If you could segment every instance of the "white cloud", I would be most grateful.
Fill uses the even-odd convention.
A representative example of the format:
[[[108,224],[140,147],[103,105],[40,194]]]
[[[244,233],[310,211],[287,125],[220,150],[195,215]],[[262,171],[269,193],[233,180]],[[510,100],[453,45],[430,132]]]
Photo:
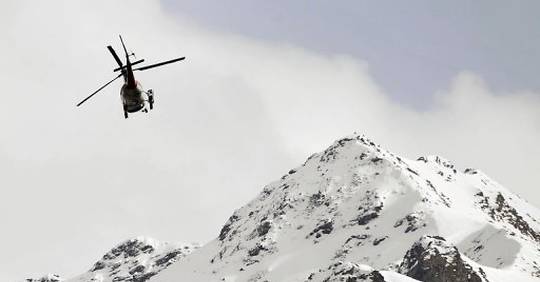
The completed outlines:
[[[43,272],[58,272],[69,275],[83,271],[114,243],[127,237],[142,234],[168,240],[211,239],[231,212],[258,193],[263,185],[300,163],[313,152],[321,150],[335,139],[354,131],[366,133],[390,149],[412,158],[423,154],[440,154],[454,161],[459,167],[476,166],[539,206],[535,172],[539,170],[540,101],[537,94],[527,93],[494,94],[474,73],[460,73],[447,90],[441,91],[431,110],[420,113],[391,101],[372,79],[366,63],[344,55],[326,56],[283,43],[263,42],[231,34],[219,34],[169,17],[155,2],[143,1],[74,1],[10,1],[2,3],[0,29],[7,39],[0,49],[7,56],[0,78],[3,89],[4,107],[0,117],[3,135],[0,144],[0,167],[4,175],[0,203],[0,219],[5,225],[1,239],[13,242],[5,251],[0,263],[10,270],[0,281]],[[155,89],[157,97],[156,110],[148,115],[134,115],[124,122],[118,97],[119,85],[112,86],[79,109],[74,104],[110,78],[115,63],[104,47],[112,42],[119,52],[117,33],[123,33],[129,48],[150,62],[186,55],[186,62],[138,74],[144,85]]]

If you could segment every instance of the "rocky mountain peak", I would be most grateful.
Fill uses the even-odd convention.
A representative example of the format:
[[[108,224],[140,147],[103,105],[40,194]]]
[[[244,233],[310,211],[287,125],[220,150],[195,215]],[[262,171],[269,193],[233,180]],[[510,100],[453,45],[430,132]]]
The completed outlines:
[[[471,169],[462,171],[453,163],[439,156],[429,156],[411,160],[396,155],[362,135],[353,135],[336,141],[324,151],[312,155],[300,166],[291,170],[277,181],[265,186],[256,198],[233,213],[221,230],[217,239],[192,256],[192,261],[208,261],[208,275],[203,279],[229,281],[284,281],[283,273],[288,273],[289,281],[321,281],[374,280],[377,272],[387,280],[391,277],[403,282],[406,276],[433,281],[497,281],[503,268],[512,273],[523,273],[525,280],[537,276],[540,250],[536,237],[540,228],[536,219],[540,212],[479,171]],[[200,268],[186,261],[178,264],[180,269]],[[173,273],[176,265],[155,280],[165,282],[166,273]],[[177,270],[183,275],[187,275],[185,271]],[[501,249],[501,244],[509,247]]]
[[[64,281],[59,275],[55,274],[49,274],[37,279],[31,279],[31,278],[23,280],[26,282],[60,282]]]
[[[319,272],[310,274],[305,282],[317,282],[315,281],[328,282],[354,281],[357,282],[386,282],[385,278],[379,271],[375,270],[368,266],[364,265],[360,265],[355,263],[339,261],[332,264],[326,268],[319,270]]]
[[[116,259],[126,259],[136,257],[142,254],[149,254],[155,251],[155,250],[158,245],[157,241],[149,238],[141,237],[130,239],[123,242],[115,247],[110,251],[105,254],[98,264],[103,264],[107,261],[112,261]],[[94,269],[99,269],[99,267],[94,267]]]
[[[324,151],[312,155],[300,166],[291,170],[279,179],[265,186],[257,197],[233,213],[221,229],[216,239],[200,248],[160,243],[152,239],[137,238],[126,241],[112,249],[85,274],[68,281],[153,281],[157,282],[184,281],[228,281],[232,282],[295,281],[350,281],[395,282],[428,281],[434,282],[465,281],[473,282],[536,281],[540,276],[540,211],[476,169],[459,170],[455,164],[439,156],[427,156],[412,160],[401,157],[383,148],[363,135],[353,135],[336,141]]]
[[[429,236],[425,235],[418,240],[405,255],[398,269],[398,272],[420,281],[468,282],[480,282],[487,281],[485,272],[480,268],[475,271],[472,266],[463,260],[460,253],[456,247],[448,243],[444,238],[437,236]]]
[[[187,245],[167,243],[163,243],[153,239],[144,237],[137,237],[123,242],[116,246],[108,252],[98,261],[93,266],[89,272],[67,281],[77,281],[81,282],[100,281],[102,282],[113,281],[141,282],[146,281],[173,263],[183,258],[199,247],[198,245]]]

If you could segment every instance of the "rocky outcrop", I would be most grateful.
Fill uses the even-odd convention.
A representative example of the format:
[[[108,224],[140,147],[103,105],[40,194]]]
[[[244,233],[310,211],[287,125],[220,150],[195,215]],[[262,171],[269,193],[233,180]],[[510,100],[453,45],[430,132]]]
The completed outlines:
[[[96,281],[112,281],[117,282],[121,281],[130,282],[142,282],[146,281],[175,262],[189,254],[198,247],[190,245],[178,245],[158,242],[152,239],[140,237],[128,240],[118,245],[108,252],[98,261],[93,266],[90,271],[69,281],[85,282]]]
[[[338,261],[324,269],[320,269],[318,272],[314,272],[309,275],[305,282],[314,282],[318,281],[331,282],[343,282],[341,281],[350,282],[387,282],[381,273],[375,270],[368,266],[356,264],[356,263]]]
[[[423,236],[418,240],[406,254],[402,262],[399,267],[398,272],[420,281],[441,282],[483,282],[481,269],[480,274],[475,271],[472,266],[468,264],[462,259],[461,255],[456,247],[448,244],[444,238],[437,236]]]
[[[532,228],[519,212],[513,207],[510,204],[504,196],[499,192],[494,197],[490,197],[482,192],[478,192],[475,196],[479,199],[477,202],[484,211],[494,220],[507,223],[516,229],[522,234],[540,243],[540,233]]]
[[[462,172],[449,161],[437,156],[422,157],[415,161],[399,157],[363,136],[341,138],[323,152],[311,155],[301,166],[290,170],[278,180],[267,185],[257,197],[234,212],[222,228],[217,237],[187,259],[181,259],[194,248],[160,244],[148,239],[130,239],[111,250],[85,274],[69,282],[147,281],[163,282],[180,281],[245,281],[252,282],[275,281],[376,281],[484,282],[535,281],[540,274],[540,219],[540,212],[478,170],[468,169]]]
[[[23,280],[26,282],[60,282],[64,280],[58,275],[56,274],[50,274],[48,275],[47,275],[37,279],[31,279],[31,278]]]

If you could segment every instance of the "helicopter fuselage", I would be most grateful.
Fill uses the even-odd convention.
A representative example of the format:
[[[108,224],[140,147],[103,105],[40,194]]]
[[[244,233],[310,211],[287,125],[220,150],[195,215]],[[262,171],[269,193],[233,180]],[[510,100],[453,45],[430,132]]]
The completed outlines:
[[[116,52],[110,45],[107,48],[117,63],[119,68],[114,69],[113,72],[121,72],[115,78],[108,82],[76,105],[78,107],[119,78],[123,76],[124,83],[120,91],[120,94],[123,106],[124,117],[128,119],[128,113],[132,113],[140,111],[148,113],[148,111],[153,109],[154,101],[154,93],[152,89],[144,90],[139,82],[135,80],[134,71],[141,71],[165,65],[184,60],[186,57],[182,57],[141,67],[134,68],[132,67],[138,64],[144,62],[144,59],[137,60],[132,63],[129,58],[135,54],[133,53],[129,54],[121,36],[119,35],[126,58],[125,64],[121,61]]]
[[[126,112],[131,113],[137,112],[141,110],[145,107],[145,101],[148,101],[145,98],[145,94],[140,83],[136,81],[135,83],[135,87],[131,86],[127,82],[123,85],[120,92],[123,105]]]

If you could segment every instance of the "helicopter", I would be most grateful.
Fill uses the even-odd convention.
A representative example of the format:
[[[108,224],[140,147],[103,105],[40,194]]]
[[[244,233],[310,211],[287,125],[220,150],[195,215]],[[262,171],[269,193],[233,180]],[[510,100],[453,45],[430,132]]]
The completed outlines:
[[[152,110],[154,105],[154,93],[152,89],[144,90],[139,82],[135,79],[134,74],[135,71],[142,71],[172,63],[184,60],[186,57],[182,57],[154,64],[136,68],[132,67],[145,61],[142,59],[132,62],[131,62],[129,58],[136,55],[133,53],[129,54],[124,43],[122,36],[120,35],[120,39],[126,58],[126,64],[124,65],[113,48],[109,45],[107,48],[119,66],[112,72],[120,72],[116,77],[102,86],[90,95],[76,105],[78,107],[98,93],[106,87],[122,76],[124,79],[124,83],[120,91],[120,95],[122,100],[124,116],[127,120],[128,116],[128,113],[134,113],[140,111],[148,113],[148,110]],[[145,107],[148,103],[149,108]]]

